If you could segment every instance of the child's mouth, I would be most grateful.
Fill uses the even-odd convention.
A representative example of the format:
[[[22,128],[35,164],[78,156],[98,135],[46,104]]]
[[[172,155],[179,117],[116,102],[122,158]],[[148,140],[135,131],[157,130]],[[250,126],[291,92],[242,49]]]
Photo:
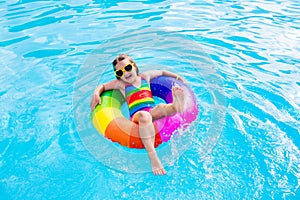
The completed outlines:
[[[126,80],[131,78],[132,75],[131,74],[127,76],[125,76],[125,78]]]

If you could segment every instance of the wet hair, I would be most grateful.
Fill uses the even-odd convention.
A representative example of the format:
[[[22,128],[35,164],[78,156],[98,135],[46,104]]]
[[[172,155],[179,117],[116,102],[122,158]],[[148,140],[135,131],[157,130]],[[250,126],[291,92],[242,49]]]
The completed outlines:
[[[134,65],[136,69],[137,75],[139,74],[139,70],[136,64],[130,56],[126,54],[121,54],[116,58],[114,59],[112,63],[114,72],[116,70],[115,67],[119,62],[127,58],[129,58],[129,61],[133,63],[134,63]],[[116,76],[117,79],[119,79],[121,78]]]

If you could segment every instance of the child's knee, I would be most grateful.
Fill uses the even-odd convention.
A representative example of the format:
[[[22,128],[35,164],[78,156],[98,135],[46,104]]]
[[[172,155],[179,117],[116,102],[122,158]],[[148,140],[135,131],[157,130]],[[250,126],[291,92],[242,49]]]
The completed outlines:
[[[139,122],[142,123],[147,123],[152,122],[152,117],[150,113],[145,111],[140,111],[139,114]]]

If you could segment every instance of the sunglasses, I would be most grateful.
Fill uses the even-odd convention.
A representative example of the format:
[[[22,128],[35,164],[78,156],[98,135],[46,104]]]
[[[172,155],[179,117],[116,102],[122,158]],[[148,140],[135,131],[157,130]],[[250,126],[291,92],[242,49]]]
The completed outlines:
[[[134,67],[134,63],[130,63],[128,64],[123,67],[123,69],[115,70],[115,75],[119,78],[121,78],[124,74],[125,70],[127,72],[131,72]]]

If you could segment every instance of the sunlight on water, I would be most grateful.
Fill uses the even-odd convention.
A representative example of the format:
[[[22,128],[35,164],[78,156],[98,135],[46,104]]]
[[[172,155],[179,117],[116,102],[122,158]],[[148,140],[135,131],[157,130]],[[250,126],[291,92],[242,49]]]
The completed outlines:
[[[92,1],[80,0],[72,3],[63,0],[49,1],[12,0],[0,2],[0,48],[0,103],[0,199],[191,199],[300,199],[300,137],[299,133],[300,121],[300,54],[299,3],[292,1],[181,1],[172,0],[140,1]],[[168,173],[163,177],[154,177],[146,166],[148,161],[141,152],[137,157],[126,157],[127,166],[111,167],[121,161],[122,157],[104,161],[100,157],[116,155],[117,151],[128,153],[124,148],[110,143],[99,136],[89,120],[89,100],[96,85],[114,78],[110,63],[116,55],[123,52],[131,54],[143,70],[165,68],[184,76],[197,97],[199,112],[198,119],[188,131],[179,134],[158,150],[169,147],[168,153],[160,152]],[[137,168],[139,173],[132,173]],[[141,162],[146,164],[139,168]]]

